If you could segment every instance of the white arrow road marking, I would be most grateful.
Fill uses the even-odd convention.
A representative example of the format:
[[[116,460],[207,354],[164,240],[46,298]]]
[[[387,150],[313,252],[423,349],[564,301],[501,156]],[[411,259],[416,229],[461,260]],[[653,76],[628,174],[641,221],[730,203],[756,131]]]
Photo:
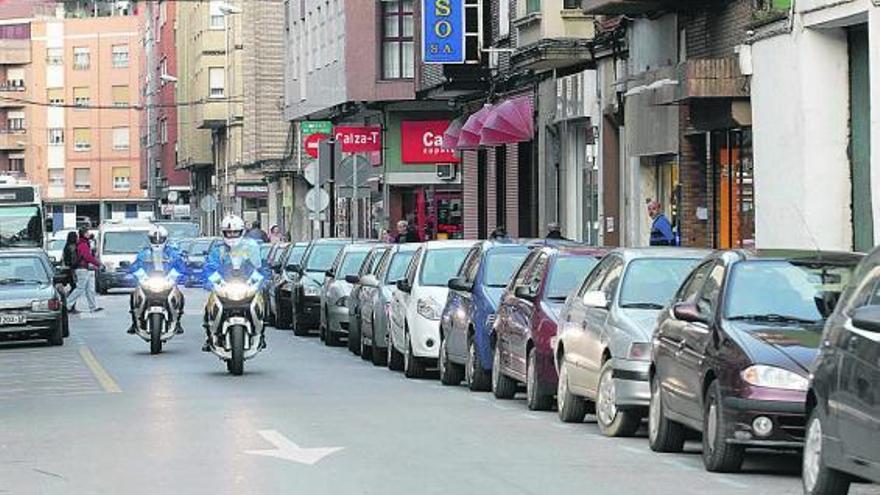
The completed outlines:
[[[258,433],[267,441],[274,445],[276,449],[260,450],[249,450],[244,452],[248,454],[278,458],[308,465],[314,465],[320,461],[325,457],[343,449],[343,447],[313,448],[302,448],[279,432],[275,430],[260,430]]]

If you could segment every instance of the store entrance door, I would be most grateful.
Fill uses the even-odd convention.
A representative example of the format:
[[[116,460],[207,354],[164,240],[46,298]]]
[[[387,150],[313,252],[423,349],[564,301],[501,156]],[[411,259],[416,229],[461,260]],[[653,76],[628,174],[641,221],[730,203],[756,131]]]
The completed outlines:
[[[754,247],[754,191],[751,146],[751,131],[747,129],[713,133],[714,153],[714,174],[716,214],[716,247],[722,249]]]

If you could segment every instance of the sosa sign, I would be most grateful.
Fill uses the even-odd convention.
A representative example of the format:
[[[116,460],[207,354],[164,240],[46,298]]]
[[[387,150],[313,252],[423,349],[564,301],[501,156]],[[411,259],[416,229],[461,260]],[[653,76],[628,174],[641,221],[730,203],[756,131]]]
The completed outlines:
[[[423,50],[423,62],[429,64],[448,64],[465,63],[464,0],[422,0],[423,23],[422,28],[423,38],[422,42]]]
[[[449,126],[449,122],[444,120],[438,121],[405,121],[401,123],[401,159],[402,163],[419,164],[452,163],[460,162],[454,150],[443,148],[443,134]]]
[[[341,151],[345,153],[379,152],[382,148],[381,136],[382,131],[380,126],[338,126],[334,128],[334,136],[336,141],[341,147]]]

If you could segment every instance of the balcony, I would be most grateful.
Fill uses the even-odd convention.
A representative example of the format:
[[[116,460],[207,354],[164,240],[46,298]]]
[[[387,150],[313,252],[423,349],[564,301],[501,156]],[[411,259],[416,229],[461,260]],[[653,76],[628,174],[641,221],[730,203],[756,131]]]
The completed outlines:
[[[682,100],[697,98],[721,98],[744,99],[749,98],[750,94],[749,85],[746,77],[741,72],[737,57],[691,59],[678,67],[679,94],[677,99]]]
[[[24,150],[27,144],[27,135],[26,130],[18,130],[0,129],[0,150],[5,151],[15,151]]]
[[[0,65],[6,65],[31,64],[31,43],[30,39],[0,39]]]
[[[193,106],[193,112],[199,129],[218,129],[226,126],[227,118],[227,112],[231,109],[229,104],[225,100],[217,101],[212,101],[208,98],[204,103]]]
[[[723,0],[583,0],[583,9],[585,13],[595,15],[638,15],[652,12],[667,11],[678,11],[684,9],[701,9],[717,4],[723,3]]]
[[[511,59],[513,65],[518,68],[542,71],[563,68],[587,63],[592,59],[589,44],[595,33],[593,19],[579,10],[570,9],[556,10],[545,7],[544,9],[528,13],[515,21],[514,25],[518,33],[518,46]]]

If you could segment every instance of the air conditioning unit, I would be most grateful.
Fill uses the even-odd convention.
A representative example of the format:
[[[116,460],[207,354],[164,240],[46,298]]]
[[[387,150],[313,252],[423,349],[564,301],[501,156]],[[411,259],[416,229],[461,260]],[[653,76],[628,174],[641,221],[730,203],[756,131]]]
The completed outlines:
[[[455,180],[456,176],[456,169],[455,164],[439,164],[436,168],[437,175],[438,179],[450,181]]]

